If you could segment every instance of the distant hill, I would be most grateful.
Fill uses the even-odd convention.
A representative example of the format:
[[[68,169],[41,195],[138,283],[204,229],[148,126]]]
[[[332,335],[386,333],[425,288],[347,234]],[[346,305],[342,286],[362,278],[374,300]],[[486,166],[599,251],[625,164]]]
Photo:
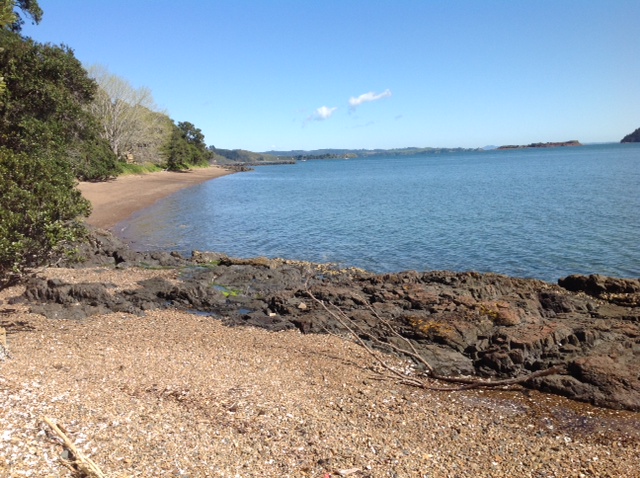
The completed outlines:
[[[274,155],[262,153],[257,153],[245,150],[237,149],[234,150],[220,149],[213,147],[209,147],[209,149],[213,154],[212,162],[216,164],[230,166],[262,165],[271,164],[290,164],[296,162],[290,158],[280,158]]]
[[[429,147],[425,148],[411,147],[406,148],[386,149],[328,149],[306,150],[277,151],[271,150],[263,154],[275,156],[282,158],[286,157],[297,159],[325,159],[348,158],[364,157],[385,156],[402,156],[443,153],[463,151],[471,151],[477,149],[461,148],[435,148]]]
[[[625,136],[621,141],[621,143],[629,143],[640,142],[640,127],[633,132]]]

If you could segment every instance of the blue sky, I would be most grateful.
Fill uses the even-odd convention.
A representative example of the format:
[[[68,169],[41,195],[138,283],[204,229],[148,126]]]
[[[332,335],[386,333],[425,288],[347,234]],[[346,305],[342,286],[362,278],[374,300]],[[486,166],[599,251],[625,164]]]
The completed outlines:
[[[502,0],[378,0],[299,1],[270,0],[38,0],[45,14],[39,26],[25,25],[22,33],[38,41],[69,45],[84,65],[101,64],[138,87],[147,86],[152,90],[156,103],[176,121],[189,121],[202,129],[207,143],[223,148],[257,151],[330,148],[469,147],[578,139],[583,142],[615,142],[640,126],[640,2],[636,0]]]

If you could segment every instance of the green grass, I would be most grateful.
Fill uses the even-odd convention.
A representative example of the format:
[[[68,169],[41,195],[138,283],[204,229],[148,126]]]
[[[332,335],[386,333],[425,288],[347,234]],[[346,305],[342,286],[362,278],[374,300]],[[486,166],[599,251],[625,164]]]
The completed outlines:
[[[142,174],[162,171],[164,169],[162,167],[156,164],[150,163],[140,164],[119,162],[121,163],[118,163],[119,175],[125,176],[126,175]]]
[[[157,172],[162,171],[165,169],[160,165],[152,163],[146,163],[142,164],[132,163],[118,162],[118,176],[133,175],[137,175],[141,174]],[[204,164],[189,165],[189,169],[203,169],[211,167],[211,164],[208,163]]]

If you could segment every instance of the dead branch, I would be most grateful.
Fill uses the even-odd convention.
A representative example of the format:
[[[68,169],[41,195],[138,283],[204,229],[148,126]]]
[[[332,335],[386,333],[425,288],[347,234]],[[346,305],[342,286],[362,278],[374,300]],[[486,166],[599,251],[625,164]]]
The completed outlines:
[[[62,464],[79,475],[80,477],[95,478],[106,478],[106,476],[94,462],[75,447],[73,443],[60,427],[47,417],[42,418],[62,441],[65,447],[70,453],[71,460],[61,460]]]
[[[329,302],[333,310],[328,307],[325,302],[320,300],[306,287],[306,293],[318,304],[346,329],[358,344],[388,373],[387,378],[395,379],[401,383],[429,390],[444,391],[452,391],[467,390],[477,388],[490,388],[523,384],[532,379],[563,372],[564,368],[559,366],[537,371],[524,376],[501,380],[485,380],[476,378],[447,376],[438,374],[428,362],[417,350],[411,341],[402,335],[386,320],[381,317],[368,301],[358,297],[387,330],[405,344],[407,348],[401,347],[389,342],[385,342],[363,330],[337,306]],[[373,349],[361,338],[361,334],[370,338],[372,342],[381,347],[402,355],[408,356],[426,368],[425,376],[429,379],[459,385],[454,387],[446,387],[435,385],[422,378],[409,376],[391,367],[379,353]]]

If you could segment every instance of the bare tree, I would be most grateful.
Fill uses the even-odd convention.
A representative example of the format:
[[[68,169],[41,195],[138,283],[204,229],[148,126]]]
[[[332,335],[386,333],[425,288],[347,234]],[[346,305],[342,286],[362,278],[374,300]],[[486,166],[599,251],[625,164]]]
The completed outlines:
[[[150,89],[146,87],[135,88],[126,80],[109,72],[106,68],[100,65],[95,65],[88,68],[89,76],[99,84],[99,90],[89,109],[99,121],[101,126],[101,136],[108,141],[113,151],[119,159],[127,161],[146,162],[161,162],[160,148],[166,143],[171,132],[171,120],[164,113],[160,111],[155,103]]]

